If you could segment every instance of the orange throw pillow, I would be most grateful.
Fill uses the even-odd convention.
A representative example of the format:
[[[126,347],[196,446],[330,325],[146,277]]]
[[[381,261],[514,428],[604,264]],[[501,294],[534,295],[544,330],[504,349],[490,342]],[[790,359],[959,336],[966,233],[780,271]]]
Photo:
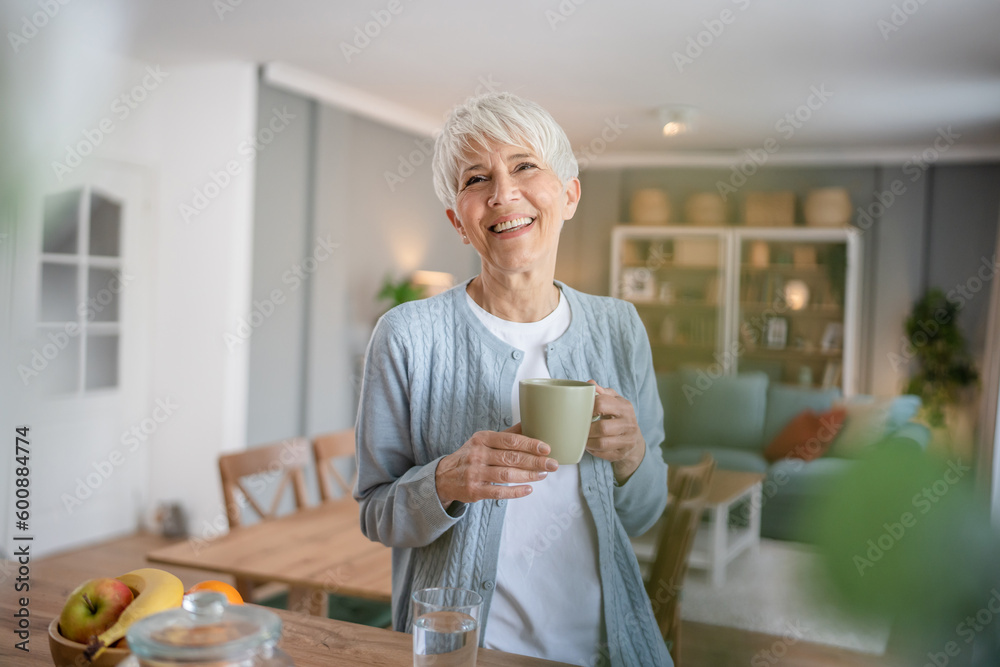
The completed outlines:
[[[811,461],[825,454],[841,429],[847,413],[846,409],[840,407],[825,413],[818,414],[808,409],[794,417],[766,448],[763,456],[770,462],[775,462],[783,458],[797,458],[807,461]]]

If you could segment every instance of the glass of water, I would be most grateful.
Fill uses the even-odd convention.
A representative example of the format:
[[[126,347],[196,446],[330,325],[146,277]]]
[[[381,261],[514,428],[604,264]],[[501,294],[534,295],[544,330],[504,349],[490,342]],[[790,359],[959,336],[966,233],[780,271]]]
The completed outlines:
[[[483,599],[478,593],[461,588],[430,588],[416,591],[412,595],[413,640],[414,667],[475,667],[479,637],[479,630]]]

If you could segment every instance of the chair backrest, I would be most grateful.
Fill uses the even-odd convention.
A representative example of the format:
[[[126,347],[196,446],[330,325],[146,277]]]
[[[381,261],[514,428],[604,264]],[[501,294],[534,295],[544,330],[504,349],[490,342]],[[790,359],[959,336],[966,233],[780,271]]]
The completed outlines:
[[[712,457],[706,454],[697,465],[689,466],[670,466],[668,474],[669,500],[664,523],[658,539],[656,554],[647,584],[647,589],[660,630],[669,647],[675,663],[680,663],[680,642],[679,638],[680,616],[679,599],[691,551],[708,495],[711,480],[716,464]]]
[[[240,526],[243,505],[248,505],[263,520],[275,517],[286,488],[291,484],[296,508],[301,509],[308,505],[304,471],[310,461],[308,440],[301,438],[290,438],[280,442],[254,447],[242,452],[220,456],[219,464],[228,521],[231,528]],[[275,479],[278,485],[270,504],[265,509],[263,504],[247,487],[255,488],[262,485],[268,488]],[[247,485],[244,478],[258,475]]]
[[[321,501],[325,502],[351,496],[357,477],[356,465],[351,480],[347,481],[335,464],[337,460],[349,459],[353,461],[355,457],[355,433],[353,428],[322,434],[314,437],[312,441],[312,448],[317,474]],[[333,482],[339,487],[339,495],[334,492]]]

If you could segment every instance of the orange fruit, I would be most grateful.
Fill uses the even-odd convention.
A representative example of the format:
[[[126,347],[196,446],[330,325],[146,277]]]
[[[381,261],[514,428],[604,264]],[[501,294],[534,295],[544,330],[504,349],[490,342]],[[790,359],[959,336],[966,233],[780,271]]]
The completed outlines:
[[[244,602],[239,592],[231,584],[216,580],[208,580],[197,583],[184,593],[189,594],[202,591],[210,591],[222,593],[227,597],[229,604],[243,604]]]

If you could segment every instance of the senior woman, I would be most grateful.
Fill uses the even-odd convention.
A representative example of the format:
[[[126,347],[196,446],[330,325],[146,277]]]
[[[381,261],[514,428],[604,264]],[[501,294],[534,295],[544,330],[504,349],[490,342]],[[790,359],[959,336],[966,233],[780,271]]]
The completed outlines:
[[[671,666],[627,538],[650,529],[666,505],[666,467],[658,450],[664,430],[647,336],[633,306],[623,301],[583,294],[553,279],[562,224],[574,215],[581,193],[577,163],[565,133],[542,107],[505,92],[474,97],[453,110],[436,142],[433,166],[435,188],[460,239],[480,254],[480,274],[441,295],[393,308],[377,324],[368,348],[357,426],[359,476],[356,489],[364,534],[393,548],[393,621],[398,631],[411,629],[410,593],[424,587],[451,586],[476,590],[484,599],[480,636],[482,646],[581,665]],[[595,413],[603,417],[592,425],[586,451],[580,464],[559,466],[548,456],[549,446],[520,434],[518,380],[536,376],[588,380],[596,383]]]

